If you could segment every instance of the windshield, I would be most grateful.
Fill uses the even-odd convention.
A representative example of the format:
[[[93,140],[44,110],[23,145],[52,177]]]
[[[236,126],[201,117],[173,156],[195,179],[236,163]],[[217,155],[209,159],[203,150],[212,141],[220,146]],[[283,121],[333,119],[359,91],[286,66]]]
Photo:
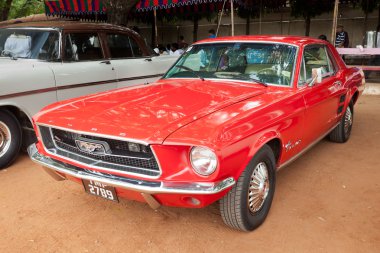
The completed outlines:
[[[226,79],[252,81],[255,80],[263,83],[275,85],[291,86],[291,81],[293,76],[297,47],[278,43],[264,43],[260,42],[246,43],[219,43],[195,45],[189,48],[177,62],[166,74],[163,78],[199,78]]]
[[[59,57],[59,33],[56,31],[49,31],[26,29],[0,29],[0,57],[24,58],[27,59],[53,60],[57,60]]]

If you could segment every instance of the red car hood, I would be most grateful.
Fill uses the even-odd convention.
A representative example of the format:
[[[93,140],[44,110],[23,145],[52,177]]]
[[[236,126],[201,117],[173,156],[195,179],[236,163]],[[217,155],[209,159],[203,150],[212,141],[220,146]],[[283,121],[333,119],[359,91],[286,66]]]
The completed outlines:
[[[232,104],[260,94],[264,93],[266,88],[251,83],[224,81],[224,82],[208,80],[204,81],[191,79],[172,79],[168,80],[161,80],[148,86],[137,86],[129,88],[115,90],[57,103],[47,107],[34,117],[37,124],[45,124],[79,131],[110,135],[140,140],[149,143],[162,143],[169,134],[197,119]]]

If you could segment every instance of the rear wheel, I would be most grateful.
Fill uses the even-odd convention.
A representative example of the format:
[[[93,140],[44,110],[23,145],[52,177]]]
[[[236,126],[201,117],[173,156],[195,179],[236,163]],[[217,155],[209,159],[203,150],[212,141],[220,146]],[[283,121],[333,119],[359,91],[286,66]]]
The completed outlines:
[[[249,231],[253,230],[262,224],[269,212],[273,197],[275,188],[275,158],[273,152],[269,146],[265,145],[262,149],[260,149],[240,176],[235,186],[231,189],[229,193],[220,200],[220,209],[222,217],[225,223],[232,228],[245,231]]]
[[[353,105],[352,100],[349,105],[346,109],[345,113],[340,122],[332,131],[329,135],[329,139],[334,142],[341,143],[342,143],[346,142],[349,138],[351,133],[353,122],[354,111],[353,110]]]
[[[6,111],[0,111],[0,169],[6,168],[8,166],[15,160],[20,150],[22,139],[22,135],[21,128],[16,118],[10,113]]]

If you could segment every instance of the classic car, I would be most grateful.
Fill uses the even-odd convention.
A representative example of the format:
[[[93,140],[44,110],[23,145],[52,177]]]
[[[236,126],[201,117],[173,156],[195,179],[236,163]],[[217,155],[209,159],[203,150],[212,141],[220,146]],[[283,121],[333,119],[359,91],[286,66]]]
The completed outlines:
[[[154,209],[162,205],[193,208],[203,207],[219,200],[221,216],[226,224],[236,229],[250,231],[262,224],[268,214],[275,190],[276,172],[293,161],[328,134],[330,140],[340,143],[346,142],[350,137],[353,121],[354,106],[363,90],[365,83],[363,72],[356,68],[348,68],[332,45],[323,41],[306,37],[270,36],[236,36],[201,41],[192,45],[159,81],[148,85],[131,87],[65,101],[48,106],[36,115],[34,119],[38,142],[27,148],[31,159],[42,166],[56,180],[69,179],[83,185],[86,192],[114,201],[124,198],[146,202]]]
[[[143,39],[136,33],[125,27],[103,24],[55,21],[13,24],[0,28],[0,169],[10,165],[17,155],[22,144],[26,147],[35,141],[34,133],[31,121],[32,116],[45,106],[54,102],[83,95],[141,83],[148,83],[159,79],[179,57],[171,56],[158,57],[145,43]]]

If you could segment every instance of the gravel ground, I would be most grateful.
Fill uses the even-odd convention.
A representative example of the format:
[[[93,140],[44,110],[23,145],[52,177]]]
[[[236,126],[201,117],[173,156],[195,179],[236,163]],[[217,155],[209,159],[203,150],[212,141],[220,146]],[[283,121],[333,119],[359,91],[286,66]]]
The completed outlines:
[[[351,138],[347,144],[335,144],[324,140],[291,165],[278,173],[275,197],[267,220],[259,229],[250,233],[239,232],[227,228],[220,217],[217,204],[201,209],[183,209],[163,207],[157,211],[151,210],[146,204],[124,200],[119,204],[91,196],[85,193],[80,185],[68,181],[56,182],[30,161],[26,155],[21,156],[12,167],[0,172],[0,252],[346,252],[380,252],[380,168],[379,164],[380,154],[380,96],[362,96],[355,108],[355,122]]]

